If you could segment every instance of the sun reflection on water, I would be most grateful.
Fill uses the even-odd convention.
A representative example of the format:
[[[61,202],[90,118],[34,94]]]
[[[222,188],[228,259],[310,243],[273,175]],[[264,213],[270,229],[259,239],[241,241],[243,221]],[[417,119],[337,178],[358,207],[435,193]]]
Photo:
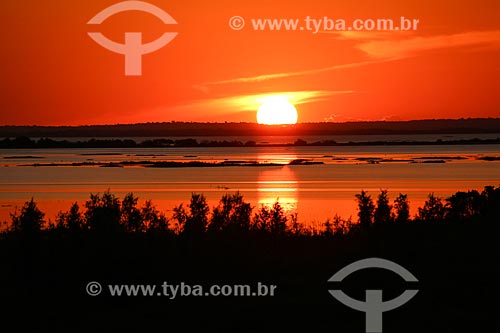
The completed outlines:
[[[261,171],[258,177],[258,207],[267,206],[271,206],[278,200],[287,213],[296,213],[298,206],[298,182],[293,171],[289,166],[285,165],[286,166]]]

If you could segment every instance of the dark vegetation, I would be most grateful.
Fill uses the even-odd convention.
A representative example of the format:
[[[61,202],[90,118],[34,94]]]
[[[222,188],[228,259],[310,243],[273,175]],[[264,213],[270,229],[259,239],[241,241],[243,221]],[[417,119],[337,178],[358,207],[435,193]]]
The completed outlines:
[[[0,235],[0,291],[4,323],[14,319],[17,328],[28,326],[35,332],[88,331],[95,327],[116,331],[134,328],[142,332],[150,332],[159,328],[188,331],[196,329],[210,332],[299,331],[319,331],[364,332],[364,315],[340,304],[328,294],[328,278],[348,263],[369,257],[379,257],[395,261],[414,273],[420,281],[416,298],[398,310],[384,314],[384,332],[451,332],[498,331],[497,306],[489,306],[489,300],[498,297],[500,187],[487,186],[481,191],[458,192],[445,200],[432,194],[412,218],[407,195],[401,194],[392,200],[385,189],[374,199],[365,190],[355,196],[359,207],[357,222],[334,215],[318,230],[299,223],[297,216],[286,212],[279,202],[270,207],[252,208],[239,193],[224,195],[216,207],[209,207],[203,195],[194,193],[189,204],[175,207],[172,218],[160,213],[150,201],[140,206],[132,193],[120,200],[111,193],[93,194],[83,207],[73,204],[68,211],[60,213],[54,221],[48,221],[33,200],[26,202],[20,211],[13,213],[10,229]],[[254,284],[258,281],[278,285],[278,295],[273,298],[205,298],[189,297],[174,300],[158,297],[90,297],[85,294],[85,286],[90,280],[103,283],[153,284],[184,282],[194,284]],[[342,288],[361,301],[367,288],[384,289],[384,299],[391,299],[408,287],[392,274],[370,272],[368,279],[359,274]]]
[[[239,192],[225,194],[216,207],[210,208],[203,194],[193,193],[188,207],[181,204],[173,209],[173,216],[169,218],[155,207],[151,201],[147,201],[140,208],[138,202],[139,198],[130,193],[121,200],[109,191],[99,194],[91,194],[90,199],[85,202],[85,211],[81,210],[78,203],[74,203],[67,212],[60,212],[54,221],[46,221],[44,213],[40,211],[34,199],[26,202],[20,210],[11,214],[11,225],[3,235],[31,236],[54,233],[63,235],[71,233],[115,235],[126,233],[147,235],[153,233],[158,233],[164,236],[176,237],[194,234],[199,236],[220,233],[233,236],[233,233],[240,236],[255,233],[259,235],[318,237],[355,233],[374,227],[397,223],[492,223],[500,219],[500,188],[488,186],[481,192],[474,190],[463,192],[458,192],[446,199],[438,197],[431,193],[412,219],[410,215],[410,207],[407,195],[401,193],[391,202],[387,190],[382,189],[375,201],[365,190],[355,196],[358,207],[358,221],[346,220],[335,214],[334,223],[328,220],[323,224],[324,228],[316,229],[299,223],[296,212],[288,214],[278,200],[271,206],[262,206],[255,210]]]
[[[201,147],[276,147],[299,146],[394,146],[417,145],[451,145],[500,144],[500,137],[495,139],[481,139],[477,138],[471,139],[449,140],[438,139],[434,141],[380,141],[338,142],[334,140],[325,140],[312,142],[308,142],[302,139],[297,139],[295,142],[282,144],[260,143],[251,140],[244,142],[237,140],[208,140],[198,141],[192,138],[175,139],[148,139],[140,142],[130,139],[93,139],[78,141],[59,140],[48,138],[33,139],[25,136],[12,138],[7,137],[0,140],[0,149],[20,149],[29,148],[33,149],[40,148],[50,149],[59,148],[178,148]],[[30,156],[19,156],[25,158]]]
[[[146,160],[142,161],[128,161],[108,162],[88,161],[84,162],[58,163],[40,163],[20,164],[19,166],[47,167],[64,166],[68,166],[79,167],[83,166],[88,167],[112,167],[117,168],[134,166],[135,167],[160,168],[193,168],[216,167],[252,166],[255,167],[282,166],[283,164],[279,163],[251,161],[233,161],[229,160],[220,162],[192,161],[188,161],[184,162],[180,161],[151,161]],[[325,164],[321,161],[314,161],[307,159],[296,159],[290,161],[288,165],[314,165]]]
[[[198,136],[257,136],[290,135],[306,136],[311,135],[369,135],[376,134],[380,135],[395,134],[429,134],[433,133],[442,134],[477,133],[500,133],[500,118],[486,118],[482,119],[457,119],[397,121],[352,122],[338,123],[329,122],[317,123],[302,123],[291,126],[275,126],[259,125],[255,123],[191,123],[175,122],[108,125],[73,126],[0,126],[0,137],[16,137],[20,136],[35,137],[154,137],[177,136],[181,137]]]

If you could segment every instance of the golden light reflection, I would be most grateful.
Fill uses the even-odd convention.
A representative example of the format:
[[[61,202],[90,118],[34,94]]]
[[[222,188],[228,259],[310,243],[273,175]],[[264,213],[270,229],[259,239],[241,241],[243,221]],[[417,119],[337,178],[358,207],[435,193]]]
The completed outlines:
[[[287,165],[292,161],[298,159],[297,154],[293,153],[289,154],[282,153],[284,154],[279,154],[273,153],[275,154],[259,154],[257,157],[258,162],[261,163],[265,163],[280,164]]]
[[[258,204],[259,208],[263,206],[271,206],[278,200],[287,213],[293,213],[297,212],[298,204],[298,182],[292,169],[288,166],[284,166],[279,168],[266,170],[261,171],[258,177]]]

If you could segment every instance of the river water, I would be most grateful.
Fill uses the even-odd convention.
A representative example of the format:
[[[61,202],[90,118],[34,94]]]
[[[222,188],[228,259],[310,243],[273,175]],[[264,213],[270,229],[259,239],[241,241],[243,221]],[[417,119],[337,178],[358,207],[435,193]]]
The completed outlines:
[[[439,196],[446,197],[459,190],[480,189],[487,185],[500,186],[500,161],[481,161],[482,157],[500,157],[500,145],[416,145],[410,146],[272,147],[218,148],[153,148],[115,149],[20,149],[0,150],[0,221],[10,220],[9,215],[33,196],[48,218],[53,220],[58,211],[67,210],[72,202],[84,203],[91,193],[102,192],[109,189],[120,197],[129,192],[134,192],[142,201],[150,199],[169,216],[174,205],[188,202],[192,192],[204,193],[213,207],[224,193],[240,191],[255,208],[271,204],[278,200],[283,204],[289,213],[297,212],[300,222],[315,226],[319,226],[335,214],[356,219],[356,206],[354,195],[365,189],[375,198],[381,189],[387,189],[392,199],[399,193],[405,193],[409,196],[412,214],[416,213],[428,194],[432,192]],[[279,164],[274,166],[244,166],[189,168],[152,168],[138,167],[106,168],[95,166],[71,166],[72,163],[93,162],[103,163],[124,161],[247,161]],[[324,163],[317,165],[287,165],[291,160],[304,159]],[[35,166],[56,164],[59,166]],[[311,143],[313,138],[304,138]],[[268,138],[266,142],[276,142]]]

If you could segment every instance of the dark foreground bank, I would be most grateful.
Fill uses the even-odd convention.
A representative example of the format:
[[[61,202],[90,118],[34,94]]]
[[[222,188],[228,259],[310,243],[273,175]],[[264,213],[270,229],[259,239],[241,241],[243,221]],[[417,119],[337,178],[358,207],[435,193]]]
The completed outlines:
[[[398,216],[386,215],[379,196],[376,208],[365,195],[359,194],[360,221],[345,232],[336,232],[337,228],[327,227],[321,232],[295,232],[291,229],[268,228],[243,230],[231,224],[242,220],[225,211],[222,201],[218,213],[213,212],[205,230],[194,228],[195,213],[204,210],[178,209],[178,218],[191,225],[186,232],[157,228],[147,231],[90,227],[83,230],[68,223],[75,212],[64,213],[61,227],[29,229],[17,214],[17,229],[0,235],[0,284],[2,327],[15,327],[17,331],[46,332],[130,331],[141,332],[172,331],[244,332],[365,332],[365,313],[351,309],[330,295],[329,290],[340,289],[353,298],[364,301],[366,290],[383,290],[383,302],[393,299],[408,289],[418,289],[417,295],[397,309],[383,313],[383,332],[459,332],[498,331],[500,327],[496,318],[498,293],[500,189],[488,187],[482,193],[458,193],[441,206],[431,197],[415,219],[403,221],[390,218]],[[198,285],[205,291],[214,286],[250,285],[253,291],[259,292],[258,286],[276,286],[274,295],[251,296],[183,296],[179,294],[174,298],[155,292],[150,297],[141,292],[136,296],[112,296],[114,286],[150,285],[159,288],[166,282],[170,285],[188,286],[193,290]],[[403,267],[416,277],[419,282],[405,282],[401,276],[388,270],[371,268],[352,273],[339,283],[328,282],[329,278],[350,263],[373,257],[389,260]],[[91,214],[82,215],[85,221],[113,220],[105,200],[94,198]],[[216,214],[221,228],[208,230]],[[261,212],[260,222],[272,220],[280,215],[269,216]],[[92,282],[98,282],[102,288],[99,295],[93,296],[98,290]],[[30,215],[36,217],[37,210],[31,207]],[[133,211],[129,211],[128,221],[134,217]]]

